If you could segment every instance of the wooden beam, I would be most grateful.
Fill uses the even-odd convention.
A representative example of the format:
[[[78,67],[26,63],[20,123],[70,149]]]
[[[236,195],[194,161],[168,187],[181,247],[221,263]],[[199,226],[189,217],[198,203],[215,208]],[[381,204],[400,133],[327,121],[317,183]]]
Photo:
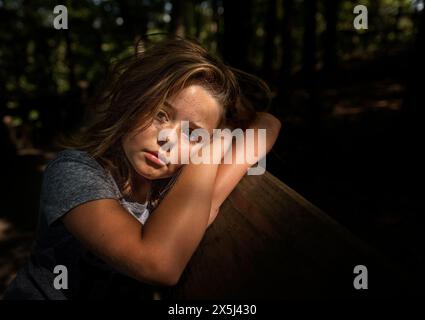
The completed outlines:
[[[398,276],[399,272],[379,253],[370,248],[323,212],[271,174],[267,172],[260,176],[246,176],[222,206],[219,216],[207,231],[201,243],[188,265],[178,284],[161,292],[162,299],[174,299],[283,298],[370,297],[393,296],[399,292],[402,281]],[[355,276],[353,272],[355,265],[365,265],[368,269],[370,285],[368,290],[355,290],[353,286]]]

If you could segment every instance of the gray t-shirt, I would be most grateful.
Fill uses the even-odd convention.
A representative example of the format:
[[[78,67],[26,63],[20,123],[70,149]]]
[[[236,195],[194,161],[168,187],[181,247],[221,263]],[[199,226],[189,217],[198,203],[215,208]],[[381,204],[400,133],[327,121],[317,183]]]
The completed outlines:
[[[39,221],[36,239],[34,243],[30,259],[26,265],[18,272],[17,276],[5,293],[4,299],[76,299],[137,298],[147,298],[150,293],[148,287],[119,273],[87,250],[81,244],[65,227],[60,218],[72,209],[81,204],[98,199],[117,199],[140,223],[144,224],[149,215],[146,205],[129,201],[124,198],[111,174],[86,152],[75,150],[66,150],[58,153],[57,157],[49,162],[44,173],[40,201]],[[54,280],[61,272],[54,273],[55,267],[59,265],[66,266],[68,278],[68,289],[55,289]],[[58,283],[64,284],[62,280]]]

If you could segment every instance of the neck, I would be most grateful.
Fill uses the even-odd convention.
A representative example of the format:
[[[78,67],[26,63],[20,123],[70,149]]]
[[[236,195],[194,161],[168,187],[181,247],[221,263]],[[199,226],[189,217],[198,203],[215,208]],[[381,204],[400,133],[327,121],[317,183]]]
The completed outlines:
[[[135,172],[133,178],[132,176],[132,181],[130,189],[131,195],[134,200],[140,203],[145,203],[148,199],[148,197],[149,191],[151,187],[151,181],[136,173]]]

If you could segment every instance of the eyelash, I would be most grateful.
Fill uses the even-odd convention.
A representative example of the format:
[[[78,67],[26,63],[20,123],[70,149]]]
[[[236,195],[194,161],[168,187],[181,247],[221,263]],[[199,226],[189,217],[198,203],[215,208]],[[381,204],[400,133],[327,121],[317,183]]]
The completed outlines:
[[[156,116],[155,118],[162,123],[168,122],[169,118],[167,113],[164,111],[159,111]],[[191,128],[189,128],[189,139],[191,134],[195,129]],[[199,141],[192,141],[191,139],[190,143],[195,144],[201,142]],[[165,121],[164,119],[165,116]]]
[[[167,122],[169,118],[166,112],[162,111],[159,111],[156,116],[156,119],[163,123]],[[164,121],[164,117],[166,118]]]

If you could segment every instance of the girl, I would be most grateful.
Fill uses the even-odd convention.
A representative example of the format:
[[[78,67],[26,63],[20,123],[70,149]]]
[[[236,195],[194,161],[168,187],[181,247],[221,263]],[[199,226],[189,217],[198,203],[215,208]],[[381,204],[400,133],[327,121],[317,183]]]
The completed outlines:
[[[44,173],[40,205],[39,225],[30,260],[19,272],[5,294],[5,299],[77,299],[123,297],[149,298],[140,288],[139,282],[155,285],[171,286],[176,284],[209,225],[214,221],[221,205],[250,167],[249,163],[229,164],[205,163],[197,164],[165,163],[158,154],[162,144],[167,143],[180,151],[211,151],[214,144],[186,139],[180,134],[172,142],[159,140],[159,132],[164,129],[180,130],[182,121],[188,121],[190,131],[199,127],[211,134],[215,128],[267,128],[266,153],[272,147],[280,129],[280,121],[266,113],[254,113],[254,103],[268,103],[270,95],[267,85],[260,79],[224,64],[210,54],[195,41],[179,38],[169,39],[145,48],[129,59],[117,64],[110,80],[98,99],[93,122],[67,143],[68,147],[49,163]],[[245,148],[231,148],[234,157]],[[265,155],[258,152],[259,148],[255,144],[256,160]]]

